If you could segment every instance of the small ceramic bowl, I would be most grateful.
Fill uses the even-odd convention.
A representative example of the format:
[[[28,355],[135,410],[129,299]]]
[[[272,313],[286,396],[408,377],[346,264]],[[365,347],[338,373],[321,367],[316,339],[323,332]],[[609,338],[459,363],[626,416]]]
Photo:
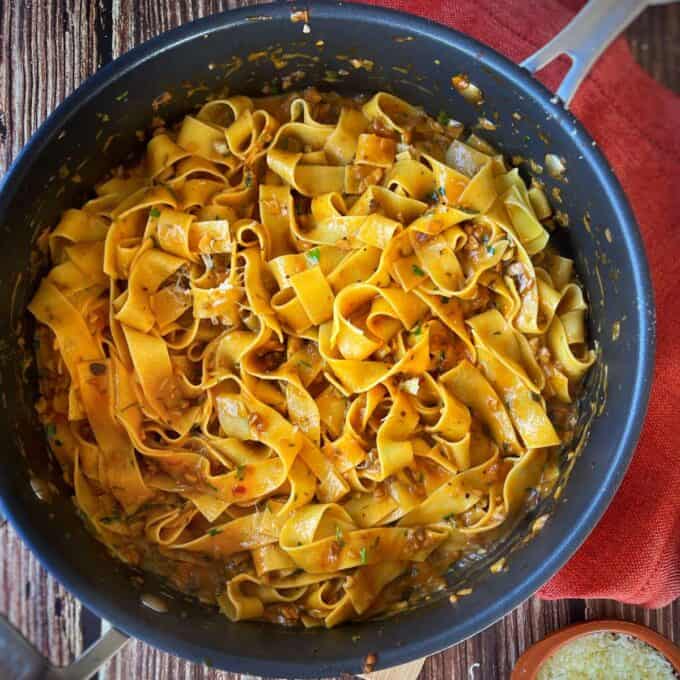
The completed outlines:
[[[542,665],[563,646],[579,637],[597,632],[609,632],[625,634],[636,638],[654,648],[667,658],[676,672],[680,673],[680,648],[669,640],[644,626],[630,622],[614,620],[600,620],[569,626],[552,634],[528,649],[519,659],[512,672],[511,680],[535,680]]]

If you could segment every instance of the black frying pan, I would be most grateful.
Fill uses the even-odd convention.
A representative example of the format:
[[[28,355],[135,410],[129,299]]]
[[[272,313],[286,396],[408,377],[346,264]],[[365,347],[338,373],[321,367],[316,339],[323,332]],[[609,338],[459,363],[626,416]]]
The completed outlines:
[[[290,677],[326,676],[360,671],[367,653],[378,654],[378,669],[439,651],[483,629],[529,596],[564,564],[599,520],[622,479],[638,438],[648,398],[654,349],[654,308],[647,266],[637,226],[616,178],[584,129],[565,108],[585,70],[614,35],[645,6],[635,0],[600,0],[594,13],[587,10],[557,39],[525,63],[532,71],[565,50],[573,54],[575,65],[555,97],[524,70],[471,38],[420,18],[364,6],[316,2],[311,6],[311,33],[303,32],[303,23],[291,22],[291,6],[280,4],[229,12],[189,24],[146,43],[101,70],[69,97],[43,124],[6,174],[0,197],[1,250],[0,327],[1,431],[6,444],[0,470],[0,508],[46,568],[88,607],[122,631],[175,654],[237,672]],[[108,169],[139,149],[134,130],[147,128],[153,115],[152,100],[166,90],[174,96],[162,109],[164,117],[178,118],[201,102],[206,94],[227,84],[231,93],[257,94],[262,84],[300,69],[305,73],[298,86],[316,84],[346,92],[388,90],[435,113],[444,108],[470,125],[483,115],[499,124],[483,136],[510,156],[518,154],[541,163],[547,150],[566,160],[568,183],[542,174],[546,188],[559,187],[571,226],[561,231],[560,245],[574,256],[591,305],[590,332],[600,351],[599,365],[590,373],[580,426],[583,431],[593,407],[600,410],[560,503],[547,498],[497,547],[464,574],[450,574],[451,590],[472,583],[473,593],[452,606],[446,593],[394,618],[324,630],[291,630],[260,623],[231,623],[213,609],[180,598],[168,599],[168,612],[158,613],[140,603],[141,593],[160,593],[163,585],[147,574],[141,587],[131,584],[131,570],[112,559],[78,519],[33,413],[36,383],[22,374],[22,338],[30,350],[32,326],[24,310],[39,275],[30,262],[32,236],[45,225],[54,225],[63,209],[81,204],[88,190]],[[87,677],[102,656],[113,653],[126,638],[114,629],[81,665],[64,673],[51,669],[4,624],[0,624],[0,674],[4,679],[33,668],[35,677]],[[460,72],[481,88],[486,103],[479,107],[470,105],[451,87],[450,76]],[[247,61],[247,54],[275,47],[319,59],[292,58],[281,72],[267,59]],[[525,545],[522,541],[533,519],[547,511],[552,515],[544,530]],[[374,70],[356,69],[336,55],[351,55],[375,61]],[[63,493],[52,493],[50,502],[42,501],[31,488],[44,489],[50,479]],[[509,553],[508,570],[490,576],[489,565]],[[82,176],[80,185],[59,176],[63,165]],[[620,339],[613,340],[612,327],[621,323]],[[209,88],[188,90],[184,81]],[[230,68],[236,56],[244,61],[240,68]],[[412,65],[407,75],[392,69]]]

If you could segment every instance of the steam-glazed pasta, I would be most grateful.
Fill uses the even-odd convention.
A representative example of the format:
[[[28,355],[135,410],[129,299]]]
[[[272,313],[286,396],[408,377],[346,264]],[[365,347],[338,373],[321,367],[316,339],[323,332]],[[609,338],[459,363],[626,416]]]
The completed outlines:
[[[584,298],[571,264],[548,246],[550,209],[540,186],[529,187],[488,144],[450,120],[433,118],[390,94],[351,99],[309,90],[299,95],[261,99],[242,97],[210,101],[174,128],[156,128],[138,165],[117,169],[81,209],[66,210],[59,224],[40,241],[52,264],[29,307],[38,322],[39,413],[78,506],[98,537],[122,560],[161,573],[181,589],[213,602],[229,617],[328,626],[399,609],[413,593],[439,587],[446,569],[523,509],[529,491],[546,482],[545,459],[570,437],[570,404],[595,355],[586,346]]]

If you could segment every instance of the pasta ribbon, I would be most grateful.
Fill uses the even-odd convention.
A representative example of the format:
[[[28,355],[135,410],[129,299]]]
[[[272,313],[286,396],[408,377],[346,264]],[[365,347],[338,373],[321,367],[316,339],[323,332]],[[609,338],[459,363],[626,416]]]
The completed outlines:
[[[180,590],[217,605],[230,620],[331,627],[400,610],[412,603],[412,596],[443,588],[446,571],[510,530],[529,504],[552,489],[558,452],[572,440],[580,385],[596,357],[588,342],[586,301],[571,259],[558,254],[550,242],[551,204],[540,186],[528,187],[491,144],[442,116],[435,120],[418,107],[386,92],[354,98],[309,90],[263,97],[211,98],[194,114],[154,130],[138,163],[117,169],[96,186],[94,196],[79,209],[69,209],[39,244],[52,263],[28,307],[37,322],[35,337],[40,396],[35,408],[88,526],[120,560],[155,571]]]

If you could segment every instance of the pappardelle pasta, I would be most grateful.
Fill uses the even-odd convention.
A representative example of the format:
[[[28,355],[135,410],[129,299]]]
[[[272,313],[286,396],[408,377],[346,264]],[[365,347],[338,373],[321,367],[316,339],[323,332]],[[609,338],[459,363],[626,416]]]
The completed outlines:
[[[116,169],[82,208],[68,210],[40,242],[52,262],[29,307],[38,322],[36,350],[41,395],[36,407],[79,509],[93,532],[123,561],[161,574],[179,589],[218,605],[229,618],[327,627],[404,608],[416,593],[441,588],[446,570],[523,510],[530,492],[546,482],[546,458],[572,436],[574,397],[595,355],[587,346],[584,297],[571,263],[549,246],[550,207],[539,184],[530,187],[487,142],[446,118],[432,119],[419,108],[384,92],[355,99],[309,89],[299,94],[255,99],[240,96],[211,101],[173,127],[156,127],[138,164]]]

